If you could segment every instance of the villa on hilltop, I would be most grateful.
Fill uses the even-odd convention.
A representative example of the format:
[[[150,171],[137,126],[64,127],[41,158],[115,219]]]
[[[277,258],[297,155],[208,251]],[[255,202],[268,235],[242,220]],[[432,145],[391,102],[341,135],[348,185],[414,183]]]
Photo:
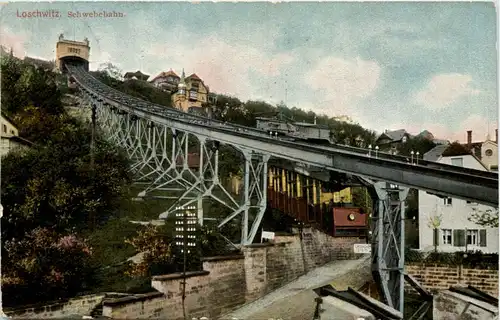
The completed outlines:
[[[162,72],[149,82],[156,87],[166,91],[172,94],[172,105],[177,108],[185,112],[197,112],[202,111],[204,105],[208,102],[209,88],[198,75],[194,73],[187,77],[186,77],[183,69],[182,73],[180,78],[172,69],[167,72]]]

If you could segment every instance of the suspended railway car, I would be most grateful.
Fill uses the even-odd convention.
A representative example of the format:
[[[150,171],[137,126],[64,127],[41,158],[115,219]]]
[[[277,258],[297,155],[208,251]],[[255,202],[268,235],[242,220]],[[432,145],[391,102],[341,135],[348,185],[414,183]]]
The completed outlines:
[[[318,204],[312,204],[302,197],[289,197],[286,193],[274,191],[272,188],[268,188],[268,206],[301,222],[315,226],[319,229],[328,234],[335,237],[356,237],[367,238],[369,229],[368,216],[361,208],[344,205],[342,207],[331,205],[326,203]]]
[[[330,131],[328,127],[323,125],[319,125],[314,123],[296,122],[289,122],[271,118],[256,117],[257,122],[256,127],[261,130],[266,131],[271,135],[276,135],[289,137],[293,140],[300,140],[323,144],[330,144],[334,143],[331,137]]]

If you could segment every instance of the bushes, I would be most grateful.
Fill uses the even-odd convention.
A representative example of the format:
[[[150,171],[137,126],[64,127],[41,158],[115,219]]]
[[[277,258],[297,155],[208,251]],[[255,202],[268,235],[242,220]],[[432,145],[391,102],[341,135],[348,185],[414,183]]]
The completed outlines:
[[[3,278],[2,289],[4,293],[4,304],[9,305],[24,303],[33,303],[56,297],[63,298],[70,297],[89,286],[93,273],[90,261],[92,250],[85,241],[72,234],[63,235],[47,228],[35,228],[29,232],[21,239],[4,240],[4,245],[2,255],[7,262],[2,266]]]
[[[405,263],[422,263],[427,264],[450,265],[461,265],[468,268],[475,269],[491,269],[498,270],[498,254],[485,254],[480,251],[475,251],[463,252],[463,251],[451,253],[441,252],[437,252],[426,253],[410,249],[405,249]]]

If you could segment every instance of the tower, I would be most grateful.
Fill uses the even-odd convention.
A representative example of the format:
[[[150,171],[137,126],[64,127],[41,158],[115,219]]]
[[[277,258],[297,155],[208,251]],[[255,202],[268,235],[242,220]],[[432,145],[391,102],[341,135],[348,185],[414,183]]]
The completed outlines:
[[[90,49],[89,42],[87,38],[83,41],[77,41],[65,39],[63,34],[60,34],[56,46],[56,66],[59,71],[65,72],[65,63],[77,63],[82,65],[88,72],[89,64],[89,53]]]
[[[185,98],[186,92],[185,73],[183,68],[180,82],[178,86],[178,91],[179,95],[184,95],[184,99]]]

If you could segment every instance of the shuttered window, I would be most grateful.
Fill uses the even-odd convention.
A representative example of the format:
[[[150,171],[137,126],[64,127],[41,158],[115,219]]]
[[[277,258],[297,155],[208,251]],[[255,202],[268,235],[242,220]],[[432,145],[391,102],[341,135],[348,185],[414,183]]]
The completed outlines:
[[[467,230],[467,245],[476,246],[480,245],[479,244],[479,231],[477,230]]]
[[[457,247],[461,247],[465,246],[465,230],[453,230],[453,246]]]
[[[483,230],[479,230],[479,246],[484,247],[486,247],[487,246],[486,231],[485,229],[481,229]]]
[[[452,230],[448,229],[443,229],[442,232],[442,244],[449,245],[453,244],[452,243]]]

